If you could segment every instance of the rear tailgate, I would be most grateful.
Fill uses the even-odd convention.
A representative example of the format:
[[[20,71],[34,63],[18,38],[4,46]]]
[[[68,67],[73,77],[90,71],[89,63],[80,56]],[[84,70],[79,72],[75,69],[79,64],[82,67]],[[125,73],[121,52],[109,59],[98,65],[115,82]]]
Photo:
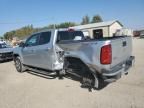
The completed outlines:
[[[128,37],[123,37],[112,40],[111,39],[112,54],[112,59],[111,68],[127,60],[132,54],[132,37],[126,36]]]

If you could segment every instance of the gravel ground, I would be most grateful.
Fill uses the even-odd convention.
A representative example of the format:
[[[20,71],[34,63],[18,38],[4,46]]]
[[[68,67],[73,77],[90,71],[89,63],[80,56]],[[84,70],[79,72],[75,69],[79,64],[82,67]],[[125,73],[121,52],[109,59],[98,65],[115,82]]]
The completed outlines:
[[[124,76],[116,82],[110,84],[104,88],[100,90],[94,90],[90,92],[86,89],[79,87],[82,85],[78,82],[70,79],[64,78],[64,80],[59,80],[58,78],[54,79],[45,78],[34,75],[31,74],[26,72],[24,73],[18,73],[15,68],[13,62],[9,62],[1,63],[0,66],[0,108],[144,108],[144,39],[134,39],[133,42],[133,54],[135,55],[136,59],[135,66],[131,69],[129,70],[129,74],[125,76]]]

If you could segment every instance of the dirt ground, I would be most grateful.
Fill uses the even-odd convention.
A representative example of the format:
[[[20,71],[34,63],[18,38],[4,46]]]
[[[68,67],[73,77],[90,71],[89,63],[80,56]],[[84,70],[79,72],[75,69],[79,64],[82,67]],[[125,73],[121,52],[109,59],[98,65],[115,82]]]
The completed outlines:
[[[116,82],[110,84],[104,88],[100,90],[94,90],[90,92],[86,89],[79,87],[82,85],[78,82],[67,78],[62,79],[64,80],[59,80],[58,78],[54,79],[45,78],[34,75],[31,74],[26,72],[24,73],[18,73],[15,68],[13,62],[9,62],[1,63],[0,66],[0,108],[144,108],[144,39],[134,39],[133,42],[133,55],[135,55],[136,59],[135,66],[131,69],[129,70],[129,74],[125,76],[124,76]]]

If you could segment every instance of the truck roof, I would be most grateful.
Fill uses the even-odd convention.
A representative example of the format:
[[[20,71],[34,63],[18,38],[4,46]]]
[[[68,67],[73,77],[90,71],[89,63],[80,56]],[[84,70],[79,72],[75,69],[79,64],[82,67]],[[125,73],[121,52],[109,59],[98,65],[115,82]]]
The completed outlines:
[[[34,34],[41,33],[41,32],[54,31],[68,31],[68,30],[81,31],[77,29],[67,28],[60,28],[58,29],[46,29],[33,33]]]

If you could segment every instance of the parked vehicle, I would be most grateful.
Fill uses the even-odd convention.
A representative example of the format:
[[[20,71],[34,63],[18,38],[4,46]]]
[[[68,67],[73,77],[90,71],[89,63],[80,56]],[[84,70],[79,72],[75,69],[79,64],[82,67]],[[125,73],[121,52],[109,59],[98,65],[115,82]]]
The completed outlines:
[[[5,43],[6,42],[0,42],[0,61],[9,60],[11,59],[12,61],[13,57],[13,48]]]
[[[131,29],[125,28],[121,28],[123,29],[118,29],[115,34],[115,36],[133,36],[134,34],[133,35],[133,30]]]
[[[144,38],[144,30],[141,30],[140,33],[140,38]]]
[[[133,31],[133,36],[136,37],[140,37],[140,31]]]
[[[91,39],[86,40],[84,36],[82,31],[80,31],[69,29],[58,29],[56,30],[52,30],[42,31],[34,34],[27,39],[25,43],[20,45],[20,47],[15,48],[14,53],[14,59],[16,68],[18,72],[22,72],[26,69],[33,69],[36,71],[43,71],[47,72],[49,70],[53,72],[57,72],[60,74],[69,73],[81,78],[82,78],[82,80],[83,84],[87,84],[95,88],[99,88],[100,84],[99,82],[99,78],[103,79],[103,81],[110,82],[112,82],[120,78],[122,73],[127,73],[127,71],[132,65],[134,60],[134,56],[132,56],[132,41],[131,37],[127,36],[112,37],[100,39],[98,40],[89,40]]]

